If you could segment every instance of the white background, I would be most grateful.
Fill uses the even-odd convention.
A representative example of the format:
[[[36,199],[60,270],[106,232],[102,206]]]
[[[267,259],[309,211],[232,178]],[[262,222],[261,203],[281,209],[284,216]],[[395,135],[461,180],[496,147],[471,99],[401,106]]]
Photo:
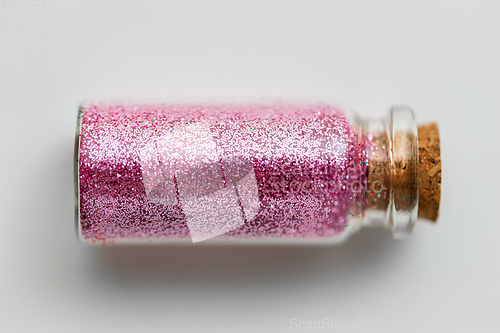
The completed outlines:
[[[373,326],[393,323],[396,332],[489,332],[493,323],[500,325],[500,293],[498,192],[499,178],[498,128],[500,117],[500,1],[369,1],[108,1],[47,1],[53,10],[26,10],[27,1],[0,1],[0,17],[0,332],[294,332],[293,317],[298,321],[341,320],[346,332],[390,332]],[[84,246],[75,239],[72,166],[75,119],[78,104],[85,99],[118,98],[213,100],[272,98],[348,102],[364,117],[382,117],[393,103],[411,104],[420,122],[436,120],[440,126],[442,143],[443,183],[441,218],[437,225],[420,222],[410,240],[394,242],[384,230],[364,230],[344,246],[333,248],[226,248],[186,247],[103,249]],[[359,319],[371,321],[373,327],[350,325]]]

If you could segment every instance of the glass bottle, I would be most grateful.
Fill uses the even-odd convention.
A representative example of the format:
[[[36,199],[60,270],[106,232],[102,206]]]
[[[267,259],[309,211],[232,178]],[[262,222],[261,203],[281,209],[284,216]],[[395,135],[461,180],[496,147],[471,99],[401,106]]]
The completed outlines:
[[[107,244],[161,243],[166,244],[192,243],[281,244],[337,244],[343,242],[363,226],[388,228],[396,238],[404,238],[412,232],[418,217],[436,220],[439,206],[441,170],[437,126],[431,125],[417,128],[413,111],[407,107],[393,107],[386,118],[377,120],[362,120],[352,112],[338,106],[322,105],[116,105],[90,104],[79,107],[75,148],[76,225],[79,238],[86,243]]]

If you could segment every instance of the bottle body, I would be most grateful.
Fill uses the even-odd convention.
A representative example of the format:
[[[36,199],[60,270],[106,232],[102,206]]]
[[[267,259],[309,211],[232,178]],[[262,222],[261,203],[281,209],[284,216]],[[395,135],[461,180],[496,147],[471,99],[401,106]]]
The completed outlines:
[[[389,226],[403,211],[395,208],[389,176],[398,168],[392,164],[391,120],[365,122],[339,107],[320,105],[282,105],[272,106],[238,105],[227,106],[159,105],[84,105],[79,111],[76,149],[77,209],[77,227],[80,238],[87,243],[144,243],[213,242],[305,244],[340,243],[364,225]],[[395,228],[412,229],[418,195],[411,206],[410,222],[402,222]],[[414,136],[402,150],[405,156],[417,149]],[[404,118],[414,126],[413,114],[403,111]]]

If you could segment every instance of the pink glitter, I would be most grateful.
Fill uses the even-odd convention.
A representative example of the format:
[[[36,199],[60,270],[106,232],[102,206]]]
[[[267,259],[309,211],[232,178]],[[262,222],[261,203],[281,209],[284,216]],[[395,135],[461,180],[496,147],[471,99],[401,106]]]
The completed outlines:
[[[338,107],[319,105],[282,105],[272,106],[250,105],[86,105],[81,107],[78,158],[79,184],[79,224],[81,237],[88,241],[192,239],[198,241],[215,237],[219,239],[274,239],[338,237],[345,230],[348,219],[362,214],[366,201],[365,188],[367,177],[367,141]]]

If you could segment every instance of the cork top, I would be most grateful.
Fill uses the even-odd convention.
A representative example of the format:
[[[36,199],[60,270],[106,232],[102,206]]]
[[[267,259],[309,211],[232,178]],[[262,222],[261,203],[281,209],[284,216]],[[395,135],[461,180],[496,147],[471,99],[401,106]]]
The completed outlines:
[[[435,222],[438,217],[441,194],[441,165],[440,142],[438,127],[436,123],[432,123],[424,125],[418,126],[419,168],[419,198],[418,217]]]
[[[370,158],[370,171],[368,175],[368,184],[374,185],[378,182],[383,191],[378,194],[371,193],[367,199],[367,206],[371,209],[386,211],[390,203],[389,189],[394,188],[392,194],[396,211],[411,211],[414,207],[418,198],[418,217],[429,221],[436,222],[439,211],[441,191],[441,162],[439,133],[437,124],[433,123],[418,126],[418,163],[411,162],[405,152],[410,151],[413,144],[413,135],[406,133],[395,133],[394,139],[396,150],[393,154],[394,164],[392,170],[386,150],[378,149],[377,158]],[[372,142],[380,148],[388,145],[388,136],[384,133],[380,133],[378,141]],[[382,171],[387,169],[387,177]],[[416,187],[418,180],[418,197]]]

